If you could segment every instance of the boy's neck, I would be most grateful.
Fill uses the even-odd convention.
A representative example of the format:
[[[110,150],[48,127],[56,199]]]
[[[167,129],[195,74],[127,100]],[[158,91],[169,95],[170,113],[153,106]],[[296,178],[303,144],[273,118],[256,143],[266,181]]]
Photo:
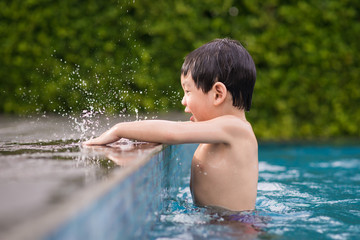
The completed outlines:
[[[236,117],[244,121],[248,121],[246,119],[246,115],[244,109],[240,109],[236,107],[232,106],[228,108],[224,108],[214,117],[218,117],[228,115]]]
[[[234,116],[238,118],[239,118],[244,121],[248,121],[246,119],[246,115],[244,110],[242,109],[235,108],[232,114],[229,114]]]

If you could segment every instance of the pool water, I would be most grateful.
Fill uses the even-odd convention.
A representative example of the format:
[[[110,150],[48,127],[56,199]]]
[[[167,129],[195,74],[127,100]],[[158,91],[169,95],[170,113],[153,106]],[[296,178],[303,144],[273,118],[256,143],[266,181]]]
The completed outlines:
[[[213,214],[207,209],[197,207],[193,204],[188,184],[190,176],[186,175],[182,179],[181,187],[170,190],[166,203],[166,208],[160,212],[158,220],[148,238],[153,239],[357,239],[360,235],[360,146],[351,144],[343,145],[325,144],[321,145],[313,144],[260,144],[259,151],[259,172],[258,195],[256,206],[256,211],[242,214],[247,216],[248,221],[230,221],[219,214]]]
[[[257,209],[267,214],[272,219],[268,224],[266,231],[286,238],[309,239],[357,239],[360,235],[360,145],[342,145],[292,144],[287,145],[265,145],[260,147],[260,174],[258,190]]]

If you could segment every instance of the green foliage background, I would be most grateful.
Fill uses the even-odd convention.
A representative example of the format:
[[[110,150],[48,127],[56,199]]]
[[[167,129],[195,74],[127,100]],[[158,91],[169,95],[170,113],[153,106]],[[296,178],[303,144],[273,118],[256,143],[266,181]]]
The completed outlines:
[[[360,35],[360,2],[347,0],[309,0],[295,1],[273,0],[264,1],[256,0],[181,0],[173,1],[163,0],[153,1],[145,0],[117,1],[31,0],[7,0],[0,3],[0,112],[22,114],[49,112],[79,112],[85,109],[99,109],[109,113],[130,112],[136,109],[145,112],[180,109],[181,89],[179,82],[180,67],[186,54],[203,44],[215,38],[231,37],[242,42],[254,58],[258,74],[252,109],[247,115],[258,137],[264,139],[295,139],[349,137],[358,137],[360,133],[360,69],[359,65]]]

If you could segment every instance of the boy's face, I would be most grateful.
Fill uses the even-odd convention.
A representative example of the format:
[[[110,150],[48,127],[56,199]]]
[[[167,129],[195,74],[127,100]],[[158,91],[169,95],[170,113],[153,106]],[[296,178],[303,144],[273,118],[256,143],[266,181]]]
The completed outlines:
[[[186,76],[182,75],[181,78],[181,84],[184,91],[184,96],[181,103],[185,106],[185,112],[193,114],[190,119],[192,121],[203,121],[211,119],[211,114],[210,116],[212,106],[211,95],[210,93],[211,91],[205,94],[202,90],[197,88],[194,81],[191,76],[190,71]]]

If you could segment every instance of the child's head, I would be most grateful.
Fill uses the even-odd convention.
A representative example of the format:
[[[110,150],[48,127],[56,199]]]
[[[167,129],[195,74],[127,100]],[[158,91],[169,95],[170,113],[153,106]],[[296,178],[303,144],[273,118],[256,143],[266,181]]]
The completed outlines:
[[[246,50],[238,41],[227,39],[216,39],[200,47],[192,52],[186,57],[181,69],[181,74],[185,76],[189,73],[191,73],[192,78],[195,82],[195,85],[205,93],[209,92],[216,82],[222,82],[226,87],[228,92],[230,92],[233,100],[233,106],[249,111],[251,106],[251,100],[256,78],[256,69],[252,58]]]

